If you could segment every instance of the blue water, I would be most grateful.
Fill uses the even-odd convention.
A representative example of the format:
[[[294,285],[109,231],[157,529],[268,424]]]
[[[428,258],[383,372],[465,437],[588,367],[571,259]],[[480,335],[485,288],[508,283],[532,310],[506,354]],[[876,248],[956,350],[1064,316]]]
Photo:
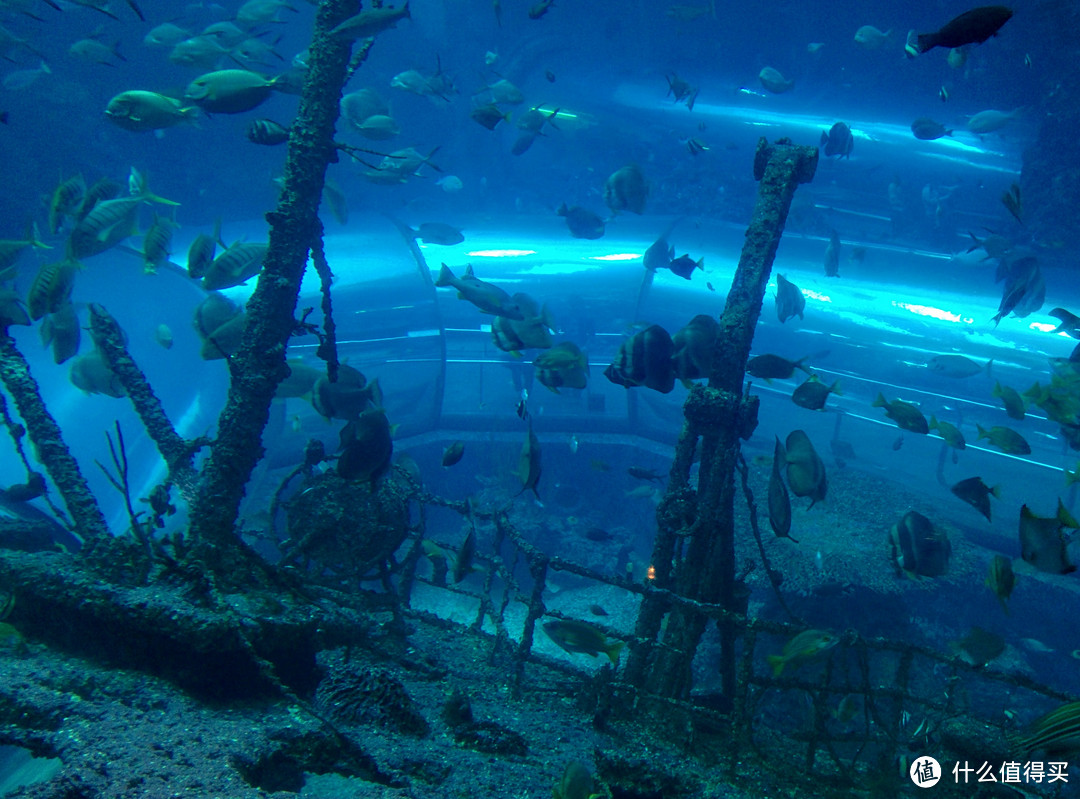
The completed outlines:
[[[841,438],[853,442],[859,457],[847,467],[887,478],[939,505],[941,517],[975,546],[1017,557],[1016,521],[1021,503],[1049,516],[1059,496],[1073,502],[1061,472],[1077,462],[1041,413],[1014,425],[989,393],[994,380],[983,375],[957,380],[931,374],[925,364],[934,354],[955,353],[994,363],[993,377],[1019,389],[1049,378],[1047,357],[1066,357],[1076,342],[1049,333],[1053,306],[1079,308],[1072,253],[1039,249],[1048,290],[1042,312],[992,325],[1000,294],[992,263],[966,257],[969,230],[1027,237],[998,199],[1018,177],[1046,111],[1043,103],[1068,56],[1066,11],[1025,1],[997,38],[971,50],[964,68],[952,69],[940,48],[911,61],[902,54],[907,29],[932,30],[965,8],[954,3],[927,3],[918,8],[852,2],[727,4],[690,23],[667,18],[664,3],[560,1],[540,20],[529,20],[526,4],[504,1],[500,28],[488,0],[411,0],[412,18],[381,35],[346,91],[373,88],[388,102],[402,132],[390,142],[366,141],[341,123],[338,140],[382,152],[410,146],[434,156],[419,176],[400,186],[372,185],[345,156],[328,171],[348,199],[347,223],[324,213],[342,357],[382,383],[399,451],[415,451],[432,489],[458,498],[479,489],[478,475],[516,491],[512,468],[524,428],[513,411],[524,388],[545,453],[542,495],[556,495],[565,515],[592,513],[630,531],[640,567],[651,549],[652,506],[625,503],[627,446],[642,451],[633,463],[666,472],[685,388],[665,395],[613,386],[601,375],[627,334],[644,321],[675,331],[697,313],[720,313],[757,192],[750,167],[758,137],[812,144],[837,120],[849,123],[856,141],[850,159],[821,160],[814,182],[799,189],[775,267],[807,294],[806,319],[778,324],[769,287],[754,349],[793,358],[829,351],[810,362],[828,383],[840,379],[844,393],[819,414],[792,405],[790,382],[754,383],[763,398],[760,429],[747,446],[749,454],[771,454],[773,437],[802,427],[825,455],[842,410]],[[30,219],[43,226],[47,200],[60,177],[125,179],[133,166],[149,176],[152,191],[180,203],[172,259],[182,265],[189,242],[222,219],[224,240],[264,241],[286,149],[251,145],[243,132],[259,116],[289,125],[299,98],[275,93],[258,109],[147,134],[121,130],[103,116],[110,97],[133,88],[178,95],[200,71],[169,64],[167,52],[141,43],[151,27],[170,20],[193,31],[231,16],[239,4],[141,2],[147,23],[113,0],[117,21],[85,7],[31,4],[39,20],[11,12],[1,24],[32,47],[9,47],[3,73],[32,68],[43,58],[51,68],[22,90],[0,90],[0,108],[10,120],[0,130],[0,238],[19,238]],[[172,269],[145,276],[136,256],[113,250],[87,259],[72,299],[105,304],[127,331],[133,352],[183,436],[211,433],[229,383],[224,361],[202,362],[190,319],[203,290]],[[434,290],[384,212],[413,225],[438,220],[464,229],[462,245],[421,247],[427,267],[473,263],[479,277],[548,302],[560,333],[589,352],[590,386],[551,394],[533,380],[530,352],[515,360],[492,347],[487,318],[446,290]],[[125,401],[79,393],[40,347],[36,328],[15,330],[49,405],[118,532],[127,525],[120,501],[92,462],[107,459],[103,436],[116,418],[125,426],[141,497],[163,477],[162,467]],[[880,390],[962,426],[969,449],[944,467],[949,483],[976,474],[1007,487],[990,526],[935,478],[941,441],[912,434],[894,451],[898,431],[871,402]],[[338,433],[301,400],[276,407],[266,439],[272,463],[256,474],[246,511],[258,510],[310,435],[334,442]],[[607,217],[602,196],[606,176],[628,163],[639,163],[651,187],[645,215],[619,214],[597,242],[571,239],[555,208],[576,203]],[[526,97],[513,119],[535,104],[561,112],[521,157],[509,153],[519,131],[509,122],[490,132],[469,118],[474,92],[501,76],[517,85]],[[258,71],[282,72],[308,43],[314,8],[300,1],[256,33],[281,56]],[[640,254],[675,219],[674,246],[707,264],[689,283],[664,272],[643,295]],[[446,102],[390,89],[391,77],[410,68],[433,74],[438,63],[459,89]],[[1016,459],[975,443],[975,424],[1016,426],[1032,443],[1033,455]],[[66,53],[72,43],[95,32],[127,58],[113,66],[89,64]],[[1076,644],[1014,616],[1004,631],[1013,638],[1038,636],[1057,649],[1062,672]],[[1023,110],[1003,131],[980,137],[965,130],[966,117],[987,109]],[[446,473],[436,466],[443,445],[460,436],[485,458]],[[63,237],[48,237],[55,250],[23,254],[15,287],[25,293],[35,269],[63,247]],[[908,125],[926,115],[957,131],[940,141],[916,141]],[[701,89],[693,111],[665,96],[671,72]],[[869,52],[853,43],[854,31],[866,23],[892,32],[884,47]],[[844,242],[839,279],[824,277],[822,262],[832,228]],[[756,78],[769,65],[796,82],[792,92],[769,95]],[[1029,576],[1072,602],[1076,576]],[[0,483],[20,482],[25,476],[7,451],[0,462]],[[166,353],[151,338],[162,322],[174,331],[176,345]],[[317,305],[317,283],[308,274],[299,307]],[[291,354],[313,358],[314,339],[296,341]],[[610,460],[619,481],[589,467],[593,459]],[[695,157],[685,143],[693,137],[709,148]],[[459,193],[438,182],[451,175],[462,181]],[[251,286],[227,292],[242,302]]]

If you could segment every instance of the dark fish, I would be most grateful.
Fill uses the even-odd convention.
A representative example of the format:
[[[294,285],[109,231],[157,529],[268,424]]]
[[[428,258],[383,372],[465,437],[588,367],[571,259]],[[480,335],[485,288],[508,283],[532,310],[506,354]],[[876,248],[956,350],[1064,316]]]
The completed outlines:
[[[529,131],[525,131],[520,134],[511,147],[511,154],[516,156],[524,154],[531,147],[535,140],[540,134]]]
[[[551,70],[546,70],[544,74],[546,80],[550,83],[554,83],[556,79],[555,75]]]
[[[704,152],[707,152],[710,148],[696,138],[688,138],[685,143],[688,151],[692,156],[696,156]]]
[[[546,304],[541,310],[533,298],[523,293],[515,293],[511,298],[516,307],[520,308],[525,318],[521,320],[515,320],[502,316],[496,316],[491,325],[493,343],[502,351],[518,355],[525,349],[547,349],[552,347],[552,339],[549,331],[554,328]]]
[[[777,537],[788,538],[797,543],[790,535],[791,519],[791,506],[787,488],[784,483],[781,474],[781,464],[786,462],[786,455],[784,447],[777,435],[775,439],[774,456],[768,490],[768,511],[770,524]]]
[[[810,375],[810,371],[802,363],[811,356],[806,356],[796,361],[791,361],[780,356],[769,354],[751,357],[747,363],[747,373],[755,377],[768,380],[775,379],[788,379],[792,377],[796,368],[800,369]]]
[[[805,432],[801,430],[794,430],[786,439],[785,456],[787,483],[794,496],[811,498],[810,509],[816,502],[825,499],[827,489],[827,480],[824,465]]]
[[[1012,10],[1004,6],[997,5],[980,7],[968,11],[953,19],[936,32],[918,35],[917,39],[918,53],[924,53],[935,47],[958,48],[968,44],[981,44],[994,35],[1013,15]]]
[[[951,487],[952,493],[978,510],[988,521],[992,521],[991,512],[990,496],[1000,499],[1000,486],[988,487],[981,477],[976,476],[960,481]]]
[[[1026,409],[1024,400],[1016,390],[1010,387],[1001,385],[1000,382],[996,382],[992,394],[996,398],[1001,399],[1007,414],[1011,419],[1024,420],[1026,413]]]
[[[80,342],[80,325],[73,305],[69,300],[57,310],[45,316],[40,329],[43,345],[47,347],[51,345],[55,364],[61,364],[77,354]]]
[[[471,303],[485,313],[506,317],[517,320],[524,320],[524,314],[507,292],[490,283],[482,281],[475,277],[471,264],[468,265],[464,277],[456,278],[447,265],[443,263],[435,285],[439,287],[452,287],[458,290],[458,297]]]
[[[1055,333],[1065,332],[1069,336],[1076,339],[1080,339],[1080,317],[1062,308],[1054,308],[1049,313],[1049,315],[1058,319],[1060,323],[1057,328],[1050,332]]]
[[[827,277],[838,277],[841,247],[841,243],[837,232],[833,230],[830,236],[830,241],[827,247],[824,259],[824,272]]]
[[[815,375],[811,375],[808,379],[798,386],[793,392],[792,399],[795,404],[811,410],[819,410],[823,409],[828,396],[832,394],[842,395],[839,389],[839,381],[834,381],[832,385],[828,386]]]
[[[452,572],[453,583],[459,583],[474,570],[474,564],[476,548],[476,539],[475,528],[472,528],[466,536],[456,555]]]
[[[687,254],[684,255],[670,261],[668,268],[675,274],[687,280],[690,280],[694,271],[698,269],[704,270],[704,257],[695,261]]]
[[[1007,191],[1003,193],[1001,198],[1003,204],[1016,220],[1022,225],[1024,224],[1023,215],[1023,206],[1021,198],[1021,191],[1019,185],[1014,182]]]
[[[540,0],[529,9],[528,15],[529,19],[536,20],[542,18],[554,4],[554,0]]]
[[[7,327],[16,325],[23,326],[31,326],[30,316],[18,295],[12,289],[0,287],[0,330],[6,330]]]
[[[600,528],[593,527],[587,529],[584,534],[584,537],[591,541],[598,542],[604,542],[614,540],[615,537],[608,531]]]
[[[994,556],[989,565],[987,577],[985,583],[993,592],[998,599],[1006,613],[1008,612],[1007,602],[1015,586],[1016,579],[1011,559],[999,554]]]
[[[520,453],[517,473],[522,484],[522,488],[519,494],[531,489],[537,499],[540,499],[538,492],[538,483],[541,476],[541,447],[533,432],[530,424],[527,436]]]
[[[815,659],[831,649],[840,641],[840,637],[830,632],[816,629],[807,629],[792,637],[784,646],[781,654],[766,656],[772,669],[773,677],[779,677],[789,662],[793,668]]]
[[[504,113],[493,103],[489,103],[475,108],[470,112],[470,117],[475,121],[490,131],[494,129],[501,121],[505,120],[509,121],[511,114],[508,112]]]
[[[48,314],[56,312],[69,303],[76,275],[81,267],[77,261],[66,259],[62,261],[41,265],[27,293],[27,308],[30,318],[35,321]]]
[[[556,212],[559,216],[564,217],[571,234],[575,238],[594,240],[603,237],[605,230],[605,223],[598,215],[579,206],[567,206],[564,202]]]
[[[848,125],[842,122],[836,122],[829,131],[821,134],[820,144],[824,149],[826,157],[836,156],[843,157],[850,157],[854,144],[853,136]]]
[[[604,192],[604,201],[614,214],[625,209],[639,215],[643,213],[648,193],[648,187],[640,168],[635,163],[621,168],[612,174],[605,183]]]
[[[1037,258],[1023,252],[1014,257],[1011,253],[1000,260],[999,267],[999,279],[1005,279],[1005,284],[998,312],[993,318],[995,325],[1011,313],[1018,317],[1022,318],[1039,309],[1045,301],[1045,284]]]
[[[777,278],[777,289],[775,297],[775,305],[779,322],[784,323],[790,318],[796,315],[803,320],[806,301],[805,297],[796,285],[778,273]]]
[[[885,407],[886,416],[890,418],[902,429],[921,434],[929,434],[929,424],[919,409],[914,405],[898,399],[891,402],[886,401],[883,395],[879,392],[878,397],[872,402],[872,407]],[[899,449],[899,446],[894,446],[894,449]]]
[[[966,442],[960,430],[955,426],[948,422],[937,420],[933,414],[928,425],[928,430],[936,430],[943,439],[947,445],[955,449],[961,450],[966,448]]]
[[[1005,648],[1005,641],[1000,635],[988,631],[978,626],[973,626],[970,632],[960,640],[950,644],[962,660],[976,667],[984,667],[1004,652]]]
[[[380,408],[363,411],[355,420],[348,422],[341,432],[342,448],[337,464],[337,472],[344,479],[350,481],[366,481],[375,482],[390,468],[393,451],[393,446],[390,427],[385,412]]]
[[[1036,516],[1025,503],[1021,509],[1019,525],[1019,534],[1022,558],[1041,571],[1057,574],[1066,574],[1075,571],[1077,567],[1071,563],[1067,551],[1067,541],[1063,533],[1064,528],[1080,529],[1080,523],[1070,514],[1059,498],[1057,514],[1053,517],[1047,518]]]
[[[126,391],[120,381],[111,368],[99,349],[95,348],[88,353],[78,356],[72,361],[69,373],[69,379],[71,383],[81,390],[89,394],[100,394],[116,398],[126,397]]]
[[[398,9],[390,7],[374,8],[362,11],[348,18],[330,31],[330,35],[344,41],[353,41],[364,38],[373,37],[386,30],[396,27],[396,22],[403,18],[411,18],[408,0]]]
[[[265,118],[261,118],[251,121],[245,133],[247,140],[258,145],[274,146],[286,143],[289,139],[290,129],[283,126],[273,120]]]
[[[686,101],[691,107],[699,91],[686,81],[682,79],[674,73],[665,76],[669,86],[668,95],[672,95],[676,103]]]
[[[342,365],[339,369],[337,382],[330,382],[326,374],[321,374],[311,387],[311,401],[315,410],[326,419],[354,420],[372,407],[382,407],[382,394],[378,379],[368,382],[365,376],[355,368]]]
[[[605,376],[613,383],[629,388],[639,386],[644,386],[668,394],[674,387],[675,376],[671,361],[674,350],[674,344],[668,332],[658,325],[652,325],[623,342],[611,365],[605,371]]]
[[[188,276],[195,280],[199,280],[214,261],[214,257],[217,253],[217,241],[220,235],[209,235],[201,233],[194,238],[188,250]],[[220,228],[220,220],[218,220],[218,228]]]
[[[203,338],[203,342],[200,351],[200,356],[205,360],[227,359],[239,349],[247,319],[246,314],[241,311],[220,325]]]
[[[443,467],[449,467],[458,463],[463,457],[465,446],[464,442],[457,440],[445,449],[441,461]]]
[[[892,451],[898,451],[902,448],[904,441],[903,434],[900,434],[897,439],[893,442],[892,447]]]
[[[587,384],[588,368],[587,355],[571,342],[562,342],[535,358],[533,363],[537,380],[546,387],[555,393],[559,393],[558,388],[565,387],[583,389]]]
[[[674,335],[672,361],[676,377],[685,383],[692,380],[708,378],[711,372],[712,358],[720,323],[714,317],[702,314],[695,317]]]
[[[675,219],[655,242],[648,247],[643,256],[643,264],[646,270],[654,271],[663,268],[668,268],[675,257],[674,248],[668,241],[668,237],[681,219]]]
[[[261,271],[264,259],[268,251],[268,244],[262,243],[238,241],[229,246],[208,265],[202,279],[202,287],[209,291],[215,291],[240,285],[257,275]]]
[[[585,654],[595,658],[601,652],[606,654],[614,665],[618,665],[619,655],[624,645],[623,641],[608,641],[603,632],[594,626],[582,621],[560,619],[545,622],[542,627],[547,636],[561,648],[567,652]]]
[[[1030,444],[1018,433],[1010,428],[1002,426],[995,426],[987,430],[977,424],[978,440],[985,438],[989,440],[991,444],[1007,454],[1018,455],[1031,454]]]
[[[912,577],[935,577],[946,573],[951,552],[951,545],[946,534],[934,528],[929,519],[915,511],[909,511],[890,529],[890,541],[893,559],[899,569]]]
[[[639,480],[656,482],[663,485],[665,479],[663,475],[659,474],[654,470],[635,466],[631,466],[627,468],[627,473],[632,477]]]
[[[226,69],[206,73],[194,79],[186,88],[184,98],[200,108],[208,114],[228,114],[243,113],[259,106],[270,97],[276,84],[275,80],[266,78],[258,73],[244,69]]]
[[[917,139],[924,140],[935,140],[945,136],[952,136],[954,131],[946,129],[944,125],[926,117],[922,117],[912,121],[911,128],[913,134]]]
[[[600,616],[607,616],[609,615],[605,609],[601,606],[597,604],[591,604],[588,609],[593,615]]]
[[[26,483],[12,484],[7,489],[2,491],[4,498],[12,502],[28,502],[44,495],[46,491],[46,483],[43,475],[36,472],[30,472]]]
[[[445,246],[451,246],[463,242],[465,238],[461,230],[448,224],[433,222],[422,223],[412,234],[424,243]]]

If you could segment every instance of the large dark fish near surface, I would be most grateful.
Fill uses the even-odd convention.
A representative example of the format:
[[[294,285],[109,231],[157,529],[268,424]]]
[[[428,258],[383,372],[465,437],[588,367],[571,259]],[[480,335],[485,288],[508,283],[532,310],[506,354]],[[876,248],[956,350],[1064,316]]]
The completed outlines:
[[[924,53],[935,47],[957,48],[970,44],[981,44],[994,35],[1013,16],[1013,11],[1008,7],[997,5],[980,7],[970,10],[953,19],[936,32],[918,35],[917,44],[919,53]]]

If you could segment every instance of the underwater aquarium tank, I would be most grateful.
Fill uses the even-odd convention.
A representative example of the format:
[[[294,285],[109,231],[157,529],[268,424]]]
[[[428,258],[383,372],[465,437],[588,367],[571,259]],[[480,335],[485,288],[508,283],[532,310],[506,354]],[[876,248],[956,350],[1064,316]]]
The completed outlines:
[[[0,796],[40,799],[167,797],[539,797],[632,799],[797,796],[1068,796],[1080,794],[1080,271],[1080,5],[1054,0],[1011,4],[557,0],[0,0]]]

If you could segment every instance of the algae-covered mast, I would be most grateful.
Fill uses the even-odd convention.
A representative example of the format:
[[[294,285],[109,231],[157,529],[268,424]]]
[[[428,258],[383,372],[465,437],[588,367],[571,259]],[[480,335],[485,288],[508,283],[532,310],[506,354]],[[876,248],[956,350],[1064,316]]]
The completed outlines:
[[[322,0],[317,10],[307,75],[299,109],[289,140],[283,187],[276,209],[266,215],[270,228],[268,252],[254,292],[247,306],[248,321],[240,348],[230,360],[231,382],[225,407],[219,419],[218,435],[203,473],[203,482],[191,505],[191,535],[201,559],[209,565],[224,566],[238,541],[234,527],[246,483],[263,452],[261,437],[277,385],[287,374],[285,356],[288,340],[296,328],[295,312],[300,285],[311,248],[317,244],[322,231],[317,213],[328,165],[338,159],[334,136],[342,91],[350,72],[351,38],[331,34],[337,26],[359,13],[359,0]]]
[[[759,182],[758,196],[738,266],[720,321],[708,386],[695,386],[684,404],[685,424],[678,443],[667,492],[657,511],[658,531],[653,554],[657,586],[698,602],[719,604],[729,611],[741,612],[736,593],[734,542],[734,475],[740,437],[748,437],[756,424],[757,399],[742,396],[745,369],[775,254],[797,184],[812,181],[818,159],[816,148],[794,146],[784,139],[772,146],[762,139],[755,154],[754,175]],[[659,695],[686,698],[691,688],[691,662],[708,619],[682,605],[669,606],[662,594],[652,593],[643,601],[635,632],[641,644],[632,651],[626,678]],[[734,624],[720,623],[722,646],[720,670],[725,695],[735,695]],[[702,449],[697,495],[689,486],[690,467],[699,437]],[[670,611],[661,648],[654,643],[664,614]],[[685,540],[681,558],[675,561],[678,540]]]

